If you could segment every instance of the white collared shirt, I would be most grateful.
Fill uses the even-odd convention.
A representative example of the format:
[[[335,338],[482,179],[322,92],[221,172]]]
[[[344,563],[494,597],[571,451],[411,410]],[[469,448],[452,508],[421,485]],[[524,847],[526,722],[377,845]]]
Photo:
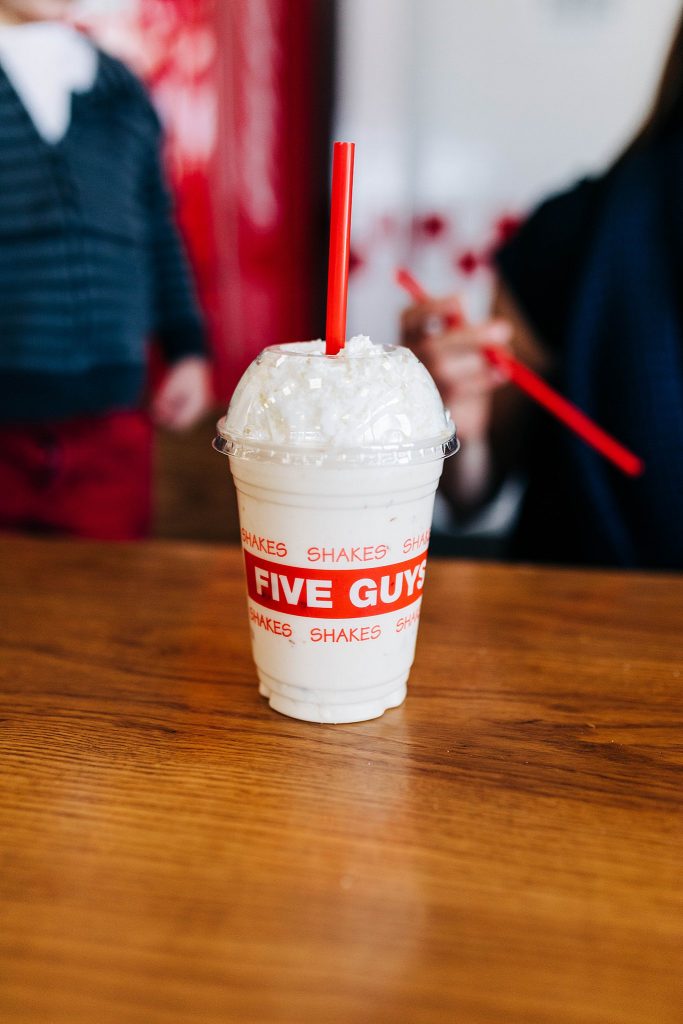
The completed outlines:
[[[0,26],[0,63],[42,137],[49,143],[56,143],[64,136],[69,126],[71,110],[71,97],[74,92],[86,92],[93,86],[97,70],[97,52],[88,39],[70,26],[57,22],[37,22],[14,26]]]

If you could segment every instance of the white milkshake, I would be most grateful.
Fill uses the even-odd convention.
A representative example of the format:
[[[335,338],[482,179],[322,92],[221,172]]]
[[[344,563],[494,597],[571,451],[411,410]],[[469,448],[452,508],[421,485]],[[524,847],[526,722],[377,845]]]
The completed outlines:
[[[268,347],[248,368],[235,392],[226,417],[220,421],[214,447],[229,455],[238,495],[253,652],[262,692],[274,709],[293,717],[316,722],[353,722],[375,717],[403,702],[416,639],[434,496],[445,457],[458,450],[454,429],[429,373],[407,349],[382,347],[363,337],[352,339],[338,355],[326,356],[323,341]]]

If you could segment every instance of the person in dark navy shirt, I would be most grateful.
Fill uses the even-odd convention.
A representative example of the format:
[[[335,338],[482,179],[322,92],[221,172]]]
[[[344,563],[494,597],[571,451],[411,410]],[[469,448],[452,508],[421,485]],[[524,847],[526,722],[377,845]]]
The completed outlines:
[[[465,513],[486,503],[510,470],[522,470],[529,482],[510,542],[510,557],[533,561],[663,569],[683,569],[683,107],[683,20],[677,31],[651,115],[633,143],[604,175],[585,181],[543,203],[495,257],[498,279],[493,320],[459,330],[427,332],[457,307],[454,297],[410,307],[403,316],[403,335],[435,377],[463,438],[463,454],[447,463],[443,488],[455,508]],[[505,345],[645,461],[645,472],[638,480],[627,477],[502,380],[480,355],[484,344]]]
[[[150,519],[152,422],[177,430],[193,425],[207,410],[210,394],[204,331],[161,163],[161,126],[145,90],[133,73],[59,18],[70,5],[64,0],[0,0],[0,528],[47,530],[101,538],[132,538],[146,535]],[[147,411],[148,341],[154,336],[169,368]]]

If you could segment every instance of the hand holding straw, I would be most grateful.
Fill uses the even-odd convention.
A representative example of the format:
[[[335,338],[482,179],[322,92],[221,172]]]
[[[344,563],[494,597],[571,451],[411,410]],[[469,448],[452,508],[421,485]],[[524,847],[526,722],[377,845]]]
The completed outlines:
[[[490,364],[499,369],[508,379],[626,474],[633,477],[641,475],[645,467],[642,460],[619,443],[574,405],[549,386],[542,378],[500,348],[492,345],[485,345],[482,349],[483,354]],[[418,302],[427,302],[431,297],[405,268],[398,268],[395,274],[396,282]],[[447,318],[447,325],[454,329],[463,323],[463,318],[453,315]]]
[[[334,142],[333,152],[332,183],[326,327],[326,355],[336,355],[345,345],[351,222],[353,175],[355,144],[346,142]]]

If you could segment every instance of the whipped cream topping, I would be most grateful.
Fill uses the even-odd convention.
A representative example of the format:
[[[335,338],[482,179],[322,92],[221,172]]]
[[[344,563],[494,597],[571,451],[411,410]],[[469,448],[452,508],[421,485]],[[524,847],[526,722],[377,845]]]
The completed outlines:
[[[380,445],[408,444],[447,438],[454,432],[454,427],[428,371],[408,349],[377,346],[365,335],[350,339],[337,356],[325,356],[325,342],[320,340],[266,348],[247,369],[236,389],[222,427],[222,433],[252,441],[286,446],[340,449]]]

